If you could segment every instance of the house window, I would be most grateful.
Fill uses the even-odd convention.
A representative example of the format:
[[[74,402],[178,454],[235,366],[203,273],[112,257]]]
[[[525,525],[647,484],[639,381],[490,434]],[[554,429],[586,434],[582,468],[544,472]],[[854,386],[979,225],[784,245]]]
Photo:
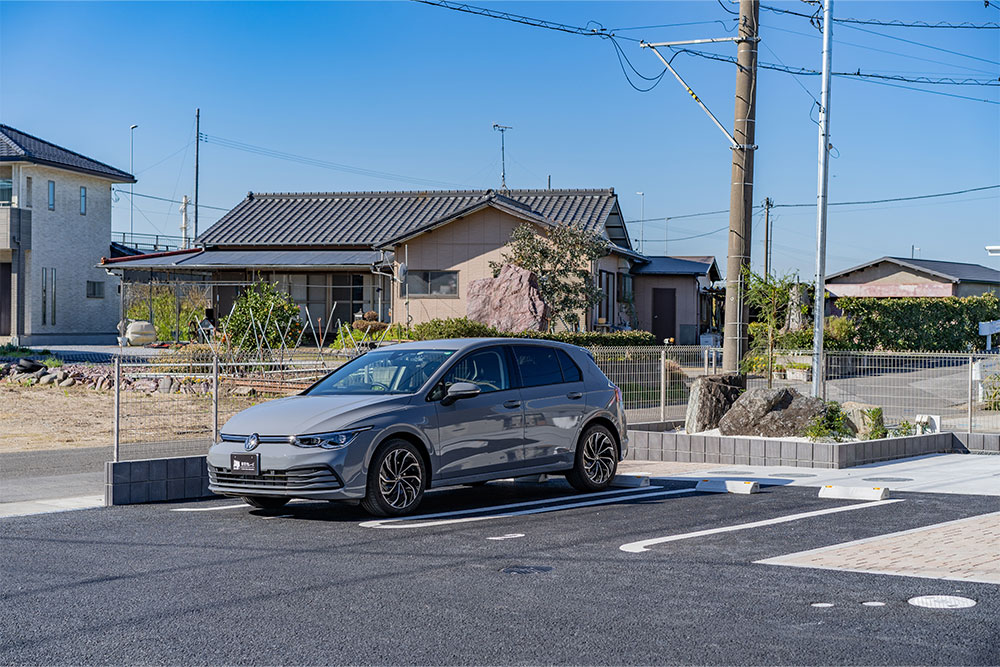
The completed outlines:
[[[42,268],[41,298],[42,324],[56,325],[56,268]]]
[[[26,208],[32,208],[32,177],[26,177],[25,199],[24,206]]]
[[[618,286],[617,300],[622,303],[633,301],[633,280],[631,275],[619,273],[618,275],[617,288]]]
[[[5,168],[0,168],[0,204],[5,205],[9,205],[12,203],[13,187],[13,180],[12,176],[13,172],[12,168],[7,167]]]
[[[598,286],[602,293],[601,298],[598,304],[597,325],[609,325],[614,324],[611,317],[612,301],[614,294],[614,274],[608,271],[600,270],[598,278],[599,281]]]
[[[55,182],[49,179],[48,184],[48,210],[55,210]]]
[[[458,297],[458,271],[410,271],[407,275],[407,289],[410,296],[418,295],[452,297]]]
[[[103,299],[105,295],[104,291],[105,281],[86,281],[86,298],[94,298]]]
[[[86,187],[80,187],[80,215],[86,215],[87,193]]]

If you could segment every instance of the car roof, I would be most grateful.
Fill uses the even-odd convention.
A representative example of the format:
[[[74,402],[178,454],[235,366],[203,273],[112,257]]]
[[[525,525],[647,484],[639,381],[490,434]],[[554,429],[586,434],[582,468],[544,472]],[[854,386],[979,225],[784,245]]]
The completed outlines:
[[[528,344],[543,345],[566,348],[575,348],[575,346],[556,341],[526,338],[486,337],[488,338],[460,338],[405,342],[392,345],[390,349],[417,349],[462,350],[494,344]]]

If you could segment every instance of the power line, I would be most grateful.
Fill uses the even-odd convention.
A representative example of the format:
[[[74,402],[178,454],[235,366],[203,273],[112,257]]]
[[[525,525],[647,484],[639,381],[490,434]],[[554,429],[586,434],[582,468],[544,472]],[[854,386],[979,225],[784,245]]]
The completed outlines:
[[[140,193],[130,193],[126,190],[115,188],[114,192],[128,196],[131,194],[132,196],[150,199],[177,204],[183,204],[183,201]],[[229,212],[230,208],[211,206],[203,204],[199,204],[200,208],[219,210]]]
[[[864,205],[937,198],[951,196],[1000,188],[1000,184],[996,185],[992,185],[947,192],[913,196],[871,200],[836,202],[832,202],[827,205],[832,206]],[[771,208],[781,208],[814,207],[816,202],[808,203],[784,204],[773,204]]]
[[[573,34],[585,36],[607,36],[613,34],[602,27],[598,29],[588,28],[559,23],[506,12],[498,11],[447,0],[412,0],[419,3],[501,20]],[[635,38],[621,37],[633,41],[640,41]]]
[[[679,27],[696,25],[719,24],[729,32],[736,25],[727,25],[725,21],[716,19],[718,20],[693,21],[689,22],[650,25],[630,27],[623,27],[611,28],[610,32],[615,33],[623,31],[646,29],[653,29],[673,27]]]
[[[835,17],[832,22],[839,23],[861,25],[876,25],[886,27],[925,28],[979,29],[1000,29],[1000,24],[993,22],[989,22],[982,24],[975,24],[968,22],[957,23],[943,22],[930,23],[923,21],[916,21],[906,22],[898,20],[883,21],[874,19],[867,19],[843,18]],[[779,14],[787,14],[810,19],[812,21],[819,21],[818,14],[807,14],[786,9],[768,6],[761,4],[760,8]],[[989,2],[993,6],[998,6],[992,2]]]
[[[1000,65],[1000,61],[992,60],[928,44],[921,42],[887,34],[854,25],[845,25],[844,27],[889,39],[945,53],[994,65]]]
[[[202,133],[200,137],[202,142],[264,156],[322,168],[392,181],[407,182],[422,186],[432,185],[458,187],[465,187],[461,184],[421,178],[374,170],[307,157],[266,148]]]

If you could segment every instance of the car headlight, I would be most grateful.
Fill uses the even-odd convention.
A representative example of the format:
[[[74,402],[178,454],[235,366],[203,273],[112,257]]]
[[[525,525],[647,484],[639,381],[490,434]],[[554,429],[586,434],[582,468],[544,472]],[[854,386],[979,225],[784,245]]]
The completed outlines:
[[[303,448],[310,448],[319,447],[325,449],[338,449],[346,446],[352,442],[360,433],[371,429],[371,426],[328,433],[312,434],[293,436],[289,438],[290,444]]]

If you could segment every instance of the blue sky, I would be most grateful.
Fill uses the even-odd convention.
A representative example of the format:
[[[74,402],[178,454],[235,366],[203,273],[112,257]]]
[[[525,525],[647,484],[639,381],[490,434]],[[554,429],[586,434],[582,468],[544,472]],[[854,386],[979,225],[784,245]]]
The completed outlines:
[[[326,169],[202,143],[201,203],[229,208],[251,191],[381,190],[499,186],[499,135],[490,129],[494,121],[514,127],[507,135],[507,183],[512,187],[560,187],[615,187],[627,219],[640,218],[639,190],[645,192],[646,219],[728,209],[730,153],[726,140],[669,74],[651,92],[639,93],[628,84],[609,40],[560,33],[409,2],[329,3],[4,3],[0,4],[0,120],[126,170],[129,166],[129,124],[138,123],[135,137],[136,192],[174,199],[193,194],[194,108],[201,107],[203,134],[358,168],[406,176],[404,180]],[[841,78],[833,81],[830,201],[866,200],[958,190],[1000,183],[1000,106]],[[1000,242],[1000,192],[996,190],[935,200],[830,209],[828,267],[832,272],[883,255],[908,256],[914,244],[920,257],[975,262],[1000,268],[982,247]],[[833,70],[996,79],[1000,72],[1000,31],[835,26]],[[819,78],[760,71],[755,202],[815,202],[817,129],[811,95],[819,96]],[[619,36],[661,41],[728,35],[732,15],[714,2],[550,2],[478,3],[496,9],[577,25],[595,21],[611,29],[695,22],[717,22],[615,31]],[[977,0],[965,2],[839,2],[834,14],[842,17],[984,23],[1000,23],[1000,11]],[[645,223],[646,251],[661,254],[666,236],[671,254],[715,254],[724,266],[726,240],[727,214]],[[820,35],[807,19],[761,10],[761,61],[819,69]],[[775,268],[811,277],[814,267],[815,209],[774,210]],[[723,123],[731,128],[735,66],[682,54],[673,63]],[[137,198],[136,232],[178,234],[177,205]],[[624,39],[620,43],[634,66],[648,76],[661,72],[653,54]],[[921,86],[999,102],[1000,87]],[[763,264],[763,225],[758,214],[753,239],[753,263]],[[115,203],[114,229],[128,229],[128,199]],[[768,5],[809,13],[807,3],[769,0]],[[203,208],[202,229],[223,213]],[[705,50],[734,55],[735,46],[721,43]]]

